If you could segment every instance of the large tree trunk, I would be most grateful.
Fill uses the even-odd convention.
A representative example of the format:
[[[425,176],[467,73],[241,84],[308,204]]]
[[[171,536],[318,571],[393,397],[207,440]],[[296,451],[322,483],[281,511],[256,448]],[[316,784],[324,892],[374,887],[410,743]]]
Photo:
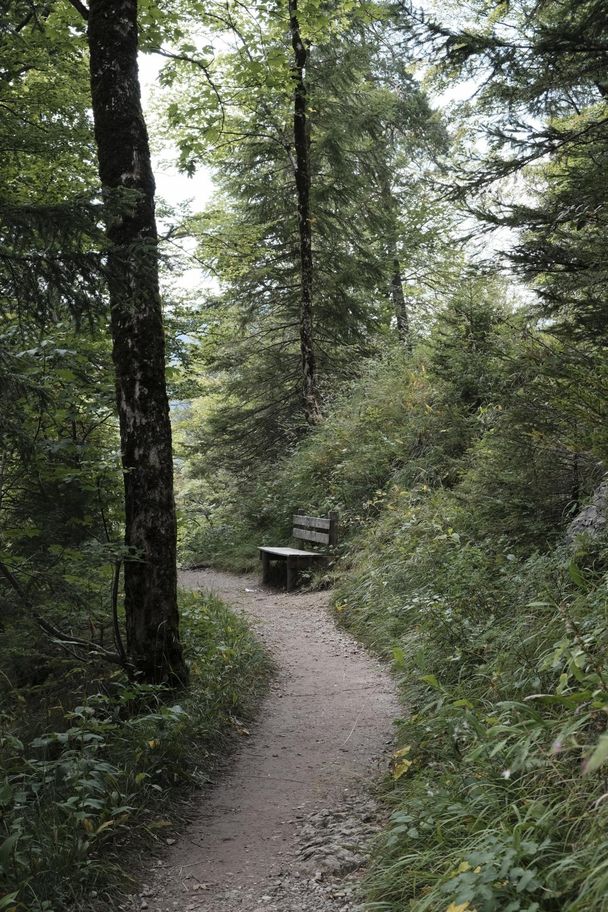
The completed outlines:
[[[125,491],[125,541],[131,555],[125,565],[125,599],[127,651],[140,680],[185,685],[188,676],[181,649],[178,628],[176,549],[176,522],[173,489],[172,440],[165,377],[165,348],[158,275],[158,258],[154,200],[155,189],[146,127],[142,112],[137,63],[137,0],[91,0],[88,21],[93,115],[101,181],[105,199],[111,324]]]
[[[307,92],[305,80],[305,70],[308,54],[300,33],[297,0],[289,0],[290,31],[294,55],[293,77],[294,81],[294,127],[295,173],[297,196],[301,270],[300,337],[304,413],[309,424],[317,424],[321,417],[317,385],[315,355],[313,337],[313,277],[312,234],[310,210],[310,147],[307,118]]]
[[[394,311],[396,318],[398,335],[400,340],[408,351],[412,352],[412,344],[408,310],[404,294],[400,260],[395,256],[392,261],[391,286],[391,293]]]

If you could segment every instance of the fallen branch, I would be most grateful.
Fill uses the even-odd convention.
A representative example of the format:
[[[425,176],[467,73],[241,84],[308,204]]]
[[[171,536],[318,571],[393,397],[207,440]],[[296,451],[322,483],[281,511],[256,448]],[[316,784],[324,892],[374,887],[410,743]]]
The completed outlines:
[[[80,660],[85,660],[89,657],[80,655],[74,652],[74,647],[86,650],[89,655],[93,655],[106,661],[118,665],[128,671],[131,670],[127,657],[119,652],[114,653],[97,643],[66,633],[44,618],[38,613],[29,597],[13,573],[4,563],[0,560],[0,572],[18,596],[32,618],[45,633],[55,642],[71,654]]]

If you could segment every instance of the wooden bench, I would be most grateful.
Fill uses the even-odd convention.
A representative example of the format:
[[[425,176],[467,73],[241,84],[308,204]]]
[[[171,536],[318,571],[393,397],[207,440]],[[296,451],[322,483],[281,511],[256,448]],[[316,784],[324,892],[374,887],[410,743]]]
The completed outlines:
[[[296,573],[300,570],[316,561],[325,559],[328,553],[324,551],[310,551],[287,547],[259,547],[260,557],[262,564],[262,578],[264,583],[268,582],[270,573],[270,561],[286,561],[286,587],[288,591],[293,588]],[[293,516],[292,538],[300,540],[309,541],[327,546],[334,547],[337,543],[338,521],[339,517],[337,512],[330,512],[327,517],[308,516],[302,511],[297,511]]]

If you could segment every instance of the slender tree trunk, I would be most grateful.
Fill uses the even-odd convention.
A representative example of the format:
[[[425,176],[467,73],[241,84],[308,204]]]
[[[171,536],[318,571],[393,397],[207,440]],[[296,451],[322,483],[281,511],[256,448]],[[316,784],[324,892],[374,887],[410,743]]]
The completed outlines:
[[[390,219],[386,234],[387,253],[390,260],[390,293],[397,326],[398,337],[408,352],[412,352],[412,343],[408,309],[404,293],[400,259],[397,252],[398,242],[398,228],[397,205],[386,170],[380,177],[382,192],[382,197],[387,215]]]
[[[397,323],[397,328],[399,339],[408,351],[412,352],[412,344],[408,311],[404,293],[400,260],[395,256],[392,261],[391,288],[391,295]]]
[[[300,336],[304,413],[309,424],[317,424],[321,417],[317,384],[315,354],[313,336],[313,279],[312,232],[310,210],[310,145],[307,118],[307,91],[305,79],[305,71],[308,54],[300,33],[297,0],[289,0],[290,31],[294,56],[293,76],[294,82],[294,125],[295,175],[297,196],[301,270]]]
[[[154,199],[155,189],[146,127],[142,112],[137,62],[137,0],[91,0],[88,21],[93,115],[101,181],[105,200],[111,324],[125,491],[126,544],[132,556],[125,564],[125,602],[128,655],[142,681],[185,684],[188,676],[181,649],[178,627],[176,552],[176,522],[173,489],[172,441],[165,377],[165,348],[158,275],[158,257]]]

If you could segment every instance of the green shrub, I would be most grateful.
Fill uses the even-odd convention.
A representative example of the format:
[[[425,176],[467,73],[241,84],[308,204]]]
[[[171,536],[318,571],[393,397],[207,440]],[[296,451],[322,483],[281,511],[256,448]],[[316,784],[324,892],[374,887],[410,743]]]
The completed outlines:
[[[352,543],[350,557],[335,602],[341,621],[392,660],[409,714],[401,724],[389,801],[395,807],[367,884],[368,909],[386,912],[447,912],[505,912],[578,912],[605,909],[606,788],[604,767],[584,775],[585,761],[592,756],[605,725],[608,700],[607,543],[583,546],[574,561],[561,547],[548,554],[516,555],[505,536],[478,538],[470,500],[465,508],[456,491],[412,494],[395,489],[379,521]]]
[[[206,475],[204,460],[193,459],[182,466],[178,486],[178,501],[183,515],[181,558],[188,563],[210,563],[223,569],[250,570],[257,564],[256,545],[288,542],[291,529],[291,516],[298,508],[317,515],[339,510],[342,542],[379,514],[386,493],[385,488],[396,472],[409,483],[452,484],[459,457],[470,441],[470,416],[457,414],[431,385],[424,352],[413,360],[401,349],[389,351],[383,360],[367,364],[364,375],[339,397],[326,421],[279,465],[270,466],[256,478],[227,480],[223,475],[210,482]],[[188,427],[182,431],[188,439]]]
[[[161,688],[128,683],[120,676],[97,675],[94,685],[82,681],[88,670],[72,665],[62,683],[46,681],[44,686],[56,701],[61,698],[69,706],[42,706],[45,696],[39,687],[29,691],[11,690],[5,694],[0,743],[0,888],[3,892],[0,909],[54,910],[90,907],[91,897],[104,895],[104,891],[127,877],[121,861],[128,840],[131,845],[135,834],[142,848],[153,834],[171,825],[171,804],[185,789],[204,782],[227,749],[232,736],[245,731],[243,723],[250,717],[269,671],[268,661],[241,618],[228,611],[216,598],[181,593],[183,641],[192,669],[192,686],[179,702]],[[21,716],[35,712],[40,730],[36,737],[22,735]],[[17,703],[18,711],[10,711],[10,702]],[[54,719],[53,731],[43,725]]]

